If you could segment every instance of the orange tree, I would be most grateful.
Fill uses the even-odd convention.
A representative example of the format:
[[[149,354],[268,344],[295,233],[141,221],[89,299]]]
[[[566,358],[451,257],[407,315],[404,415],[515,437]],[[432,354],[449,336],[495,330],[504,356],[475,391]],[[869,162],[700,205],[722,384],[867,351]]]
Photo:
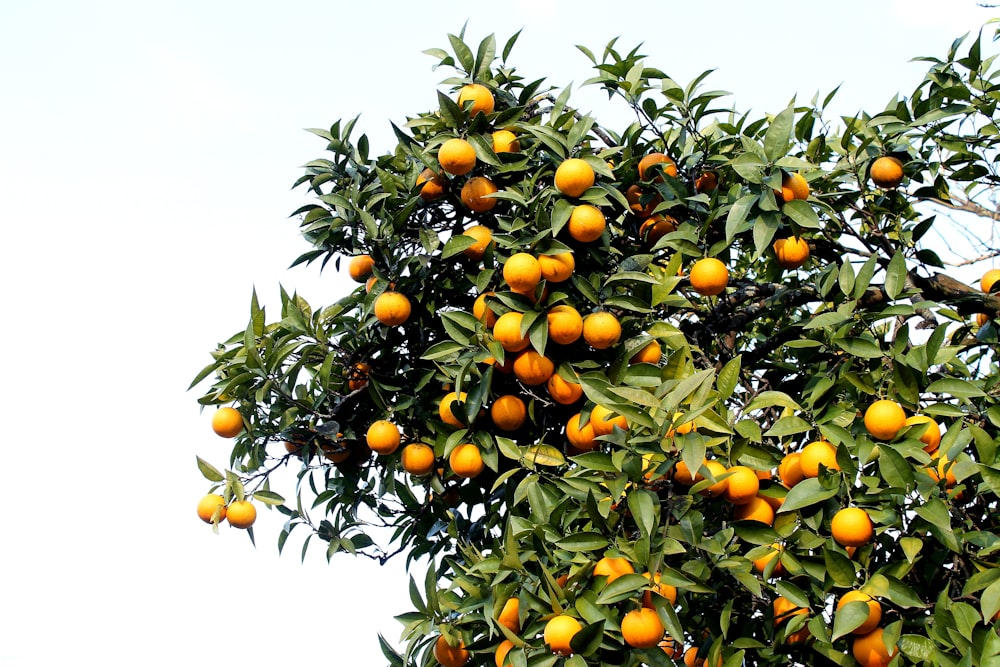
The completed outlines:
[[[226,472],[198,459],[211,487],[198,509],[204,521],[250,527],[261,503],[286,515],[278,549],[294,534],[302,544],[384,560],[398,554],[428,569],[411,583],[412,611],[401,614],[405,651],[382,647],[391,665],[746,665],[996,665],[1000,655],[998,396],[995,272],[971,287],[949,275],[934,246],[961,238],[963,226],[933,212],[961,208],[971,219],[966,261],[979,277],[990,262],[998,137],[996,72],[976,41],[955,43],[915,91],[876,113],[828,121],[822,103],[794,105],[756,120],[723,107],[720,93],[677,83],[633,50],[582,51],[595,66],[592,80],[635,118],[618,132],[570,105],[569,93],[520,77],[508,63],[514,37],[499,52],[492,36],[473,49],[452,35],[449,49],[427,52],[456,75],[444,81],[438,108],[408,118],[391,153],[371,157],[367,137],[352,139],[353,121],[314,131],[328,147],[297,182],[315,198],[295,213],[310,249],[294,263],[346,264],[359,286],[335,304],[318,308],[282,291],[281,317],[269,320],[254,297],[247,327],[219,346],[193,385],[207,384],[201,404],[226,407],[217,430],[234,441]]]

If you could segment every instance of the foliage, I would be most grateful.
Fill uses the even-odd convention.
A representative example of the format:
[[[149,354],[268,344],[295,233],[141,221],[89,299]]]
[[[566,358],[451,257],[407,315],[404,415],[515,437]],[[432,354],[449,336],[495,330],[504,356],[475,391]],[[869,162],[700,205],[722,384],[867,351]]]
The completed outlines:
[[[998,531],[1000,393],[995,350],[1000,299],[949,277],[933,242],[956,229],[930,205],[987,204],[997,182],[997,73],[976,40],[958,40],[909,97],[895,97],[883,111],[830,121],[823,114],[832,94],[758,119],[727,109],[721,92],[702,89],[707,72],[684,86],[612,41],[599,54],[580,47],[594,65],[593,84],[637,118],[618,133],[570,105],[570,94],[520,77],[508,62],[516,35],[499,50],[491,35],[473,51],[460,34],[428,54],[455,74],[443,82],[439,108],[408,118],[391,153],[372,157],[353,120],[313,132],[327,142],[327,157],[310,162],[299,181],[316,199],[295,213],[311,249],[294,262],[338,266],[347,256],[372,256],[375,280],[330,306],[314,309],[300,295],[282,292],[281,318],[270,322],[254,297],[248,327],[222,344],[192,386],[212,378],[201,404],[237,406],[247,427],[235,441],[226,475],[199,459],[202,472],[229,497],[245,495],[269,503],[287,517],[278,548],[294,533],[304,535],[302,550],[321,540],[329,557],[344,551],[384,560],[397,553],[431,563],[422,585],[411,583],[413,611],[401,615],[407,647],[403,656],[382,644],[392,665],[430,664],[437,634],[466,643],[476,664],[490,664],[501,640],[514,642],[508,660],[513,666],[673,664],[665,649],[628,649],[619,627],[625,612],[638,607],[653,572],[680,591],[675,605],[658,595],[652,602],[669,637],[728,667],[740,665],[853,665],[851,631],[868,617],[863,601],[833,612],[840,595],[859,587],[881,602],[886,643],[900,650],[896,664],[987,665],[1000,661]],[[520,331],[585,396],[569,406],[554,402],[544,385],[527,386],[506,368],[514,357],[472,313],[475,297],[485,293],[494,313],[521,312]],[[759,495],[779,506],[774,522],[738,520],[727,497],[702,493],[726,474],[686,487],[673,474],[679,461],[697,471],[704,459],[763,471]],[[604,349],[549,341],[547,313],[557,304],[614,314],[624,330],[618,343]],[[570,279],[518,294],[507,288],[500,269],[518,252],[538,255],[571,252],[576,264]],[[861,414],[880,397],[935,419],[944,433],[938,451],[925,451],[923,425],[908,426],[886,442],[869,435]],[[419,478],[402,471],[401,452],[374,457],[363,440],[369,424],[384,418],[398,425],[406,443],[432,445],[438,462],[433,473]],[[457,136],[474,146],[478,164],[469,175],[447,178],[444,197],[425,202],[417,178],[426,167],[438,172],[437,148]],[[837,461],[788,489],[774,471],[786,455],[819,438],[834,443]],[[571,448],[565,434],[568,420],[599,405],[628,420],[587,452]],[[847,505],[866,509],[876,527],[874,540],[852,552],[831,538],[832,515]],[[701,257],[718,257],[730,271],[728,289],[718,297],[698,296],[682,272]],[[544,623],[563,612],[581,620],[572,658],[553,655],[542,642]],[[579,198],[564,196],[552,185],[556,168],[570,156],[584,159],[597,179]],[[595,242],[576,242],[566,230],[574,206],[598,206],[608,225]],[[652,243],[626,194],[632,185],[677,227]],[[494,428],[488,411],[498,396],[519,395],[527,405],[527,422],[511,433]],[[408,295],[413,312],[402,326],[386,327],[374,317],[374,301],[386,289]],[[486,176],[498,186],[495,208],[475,214],[460,202],[460,188],[472,176]],[[807,238],[812,256],[801,269],[782,270],[771,244],[790,235]],[[451,473],[448,456],[464,442],[477,445],[487,468],[468,481]],[[877,188],[867,178],[872,161],[888,154],[905,167],[902,187]],[[474,115],[456,103],[458,88],[473,81],[491,89],[496,110]],[[613,580],[592,573],[604,556],[624,556],[636,571]],[[490,228],[493,242],[477,260],[464,253],[476,240],[461,233],[472,224]],[[653,151],[676,161],[676,177],[660,164],[640,184],[637,162]],[[289,467],[299,470],[288,500],[268,488],[274,472]],[[808,611],[775,624],[771,602],[779,595]],[[807,200],[781,195],[783,179],[802,174],[811,191]],[[519,151],[495,152],[490,133],[503,127],[518,136]],[[438,403],[448,391],[466,395],[452,406],[461,426],[442,422]],[[509,597],[519,599],[517,630],[496,621]],[[653,339],[663,348],[659,364],[630,362]],[[753,562],[782,547],[761,573]],[[982,327],[968,321],[976,313],[989,314]],[[718,187],[698,181],[710,171]]]

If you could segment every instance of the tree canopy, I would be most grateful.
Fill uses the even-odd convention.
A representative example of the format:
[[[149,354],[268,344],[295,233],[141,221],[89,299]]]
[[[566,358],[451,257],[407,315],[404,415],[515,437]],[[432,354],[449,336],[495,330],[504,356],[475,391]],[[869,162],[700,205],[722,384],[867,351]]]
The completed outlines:
[[[758,117],[731,108],[723,91],[705,89],[708,72],[683,85],[645,60],[639,48],[579,49],[594,67],[589,81],[635,119],[617,129],[571,103],[570,91],[520,77],[510,60],[517,34],[501,46],[492,35],[473,48],[463,33],[426,53],[451,75],[440,84],[439,107],[408,117],[391,152],[373,157],[354,119],[311,131],[328,145],[296,183],[312,197],[294,216],[310,248],[294,261],[346,270],[359,286],[333,305],[314,306],[282,289],[280,318],[268,318],[254,295],[248,325],[219,346],[191,386],[204,385],[201,405],[221,406],[212,425],[233,444],[225,471],[198,459],[211,487],[198,515],[253,531],[254,507],[263,503],[287,517],[277,543],[386,560],[397,555],[427,568],[410,582],[411,611],[401,614],[405,652],[382,644],[390,665],[725,665],[995,665],[1000,659],[1000,530],[998,526],[1000,394],[996,354],[1000,272],[986,272],[998,251],[996,222],[998,73],[979,36],[956,40],[914,91],[876,112],[832,119],[824,111],[835,93]],[[961,263],[985,278],[972,287],[954,276]],[[291,470],[296,483],[277,489],[278,473]],[[949,245],[965,259],[941,258]]]

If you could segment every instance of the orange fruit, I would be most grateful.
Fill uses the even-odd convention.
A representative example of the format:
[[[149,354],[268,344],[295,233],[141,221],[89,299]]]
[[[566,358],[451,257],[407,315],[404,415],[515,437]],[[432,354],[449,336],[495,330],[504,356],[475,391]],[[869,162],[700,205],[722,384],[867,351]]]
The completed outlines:
[[[877,628],[870,633],[856,637],[852,645],[852,652],[856,660],[860,663],[861,667],[886,667],[899,650],[894,647],[891,655],[885,645],[882,628]]]
[[[735,505],[744,505],[753,501],[756,497],[759,490],[759,479],[755,471],[746,466],[736,465],[725,470],[728,475],[724,492],[725,499]]]
[[[463,235],[473,238],[476,241],[471,245],[463,250],[462,252],[465,257],[478,261],[482,258],[487,248],[492,242],[492,233],[490,229],[481,225],[474,225],[464,231]]]
[[[394,424],[387,420],[377,420],[371,424],[366,433],[366,443],[371,450],[381,455],[388,455],[394,453],[400,445],[401,438],[399,428]]]
[[[754,521],[768,525],[773,525],[775,517],[775,510],[768,501],[763,498],[755,495],[749,502],[742,504],[736,505],[734,513],[734,518],[739,521]],[[730,486],[732,486],[731,479],[730,480]]]
[[[520,329],[523,314],[515,311],[511,311],[498,317],[493,327],[493,335],[495,340],[500,343],[504,350],[510,352],[518,352],[527,348],[529,344],[529,339],[525,336],[521,336]]]
[[[801,615],[808,615],[808,610],[797,606],[786,598],[779,596],[773,601],[774,623],[776,627],[790,620],[792,616]],[[808,639],[810,632],[806,626],[801,629],[788,635],[786,640],[790,644],[800,643]]]
[[[590,423],[593,428],[594,433],[598,436],[607,435],[612,433],[615,426],[623,430],[628,430],[628,422],[626,417],[615,413],[604,406],[596,405],[592,410],[590,416]]]
[[[325,458],[335,463],[339,464],[348,461],[352,454],[352,449],[345,443],[337,445],[321,445],[320,447]],[[342,436],[342,434],[338,434],[338,438]]]
[[[365,387],[368,382],[368,375],[370,371],[370,366],[362,362],[354,364],[347,374],[348,385],[349,389],[353,392]]]
[[[696,645],[688,648],[684,655],[684,663],[686,667],[705,667],[707,658],[702,657],[698,657],[699,648]],[[720,654],[716,662],[716,667],[722,667],[723,663],[723,659]]]
[[[370,293],[371,289],[374,287],[378,280],[376,276],[372,275],[367,280],[365,283],[365,287],[366,293]]]
[[[646,180],[654,175],[650,170],[654,165],[663,164],[662,172],[667,175],[672,177],[676,177],[678,173],[676,164],[672,158],[660,152],[656,152],[645,155],[638,163],[638,172],[640,180]],[[663,182],[663,176],[657,173],[653,179],[654,182]]]
[[[866,545],[872,540],[874,533],[873,525],[870,517],[866,511],[857,507],[849,507],[838,511],[831,520],[831,532],[835,541],[843,546],[857,547]]]
[[[628,574],[633,574],[634,570],[633,566],[627,559],[620,557],[603,557],[597,561],[592,574],[594,577],[601,576],[607,577],[606,584],[609,584],[619,577]]]
[[[498,201],[498,199],[488,196],[498,192],[498,188],[496,184],[488,178],[481,176],[475,176],[466,181],[461,190],[460,197],[463,204],[470,210],[474,212],[485,212],[494,208]]]
[[[562,378],[558,373],[554,373],[546,382],[547,389],[552,399],[557,403],[564,405],[571,405],[579,400],[583,394],[583,387],[578,383],[569,382]]]
[[[990,269],[984,273],[981,279],[980,286],[981,291],[988,293],[990,292],[993,286],[1000,278],[1000,269]]]
[[[565,431],[567,439],[572,446],[581,451],[591,451],[599,445],[596,439],[597,435],[590,421],[585,421],[581,426],[580,419],[580,412],[569,418]]]
[[[572,616],[562,614],[554,617],[547,622],[543,634],[544,641],[552,652],[564,656],[568,656],[572,654],[570,643],[572,639],[582,628],[580,622]]]
[[[658,645],[665,635],[665,629],[655,609],[645,608],[631,610],[626,613],[621,622],[620,626],[623,638],[626,644],[635,648],[651,648]]]
[[[650,245],[655,245],[658,240],[667,234],[677,230],[677,221],[671,216],[657,213],[646,219],[640,227],[639,234],[640,238]]]
[[[401,463],[404,469],[413,476],[423,476],[428,474],[433,471],[435,464],[435,459],[434,450],[426,444],[422,443],[412,443],[405,446],[402,451],[401,458]]]
[[[683,460],[678,460],[674,467],[673,479],[679,483],[687,486],[691,486],[705,478],[699,469],[693,475],[687,465]],[[702,465],[708,462],[703,459]]]
[[[810,188],[806,180],[801,174],[794,172],[783,175],[780,193],[776,191],[780,196],[782,201],[786,202],[797,199],[802,200],[808,199],[810,192]]]
[[[376,317],[383,325],[391,327],[399,326],[404,323],[409,319],[411,312],[411,305],[409,299],[404,295],[398,292],[390,291],[385,291],[377,297],[374,303],[374,312]]]
[[[439,635],[434,644],[433,653],[435,659],[444,667],[462,667],[468,662],[471,657],[469,651],[465,649],[464,642],[460,641],[457,646],[451,646],[448,642],[444,635]]]
[[[590,314],[583,319],[583,339],[595,349],[606,349],[616,344],[621,337],[622,329],[618,319],[609,312],[602,311]]]
[[[975,321],[979,327],[985,326],[990,320],[990,316],[986,313],[977,313],[975,317]]]
[[[717,189],[718,185],[718,177],[716,173],[711,171],[704,171],[695,178],[694,185],[696,192],[701,193],[711,192]]]
[[[657,645],[667,654],[668,658],[675,661],[683,658],[683,646],[668,635]]]
[[[541,268],[537,259],[528,253],[520,252],[511,256],[503,265],[503,278],[512,291],[524,293],[533,290],[541,279]]]
[[[929,474],[935,482],[939,482],[944,479],[946,488],[953,488],[957,483],[957,478],[952,468],[952,463],[948,457],[939,451],[932,457],[932,461],[928,469]]]
[[[786,487],[791,488],[804,479],[804,476],[801,465],[801,452],[794,452],[785,455],[779,464],[778,469],[778,476],[782,484]]]
[[[477,297],[473,305],[473,314],[476,319],[485,323],[486,328],[493,328],[497,320],[497,316],[489,307],[486,303],[486,297],[495,295],[493,292],[484,292]]]
[[[211,425],[214,432],[221,437],[228,438],[233,438],[243,431],[244,425],[243,419],[241,414],[237,409],[230,407],[221,407],[212,415]]]
[[[599,239],[602,235],[606,226],[606,218],[599,208],[589,204],[583,204],[575,207],[571,213],[567,226],[570,236],[575,240],[582,243],[588,243]]]
[[[505,603],[497,619],[499,624],[506,627],[515,633],[520,633],[519,604],[519,599],[516,597],[510,597]]]
[[[542,278],[551,283],[559,283],[568,280],[572,274],[575,267],[575,260],[572,252],[568,252],[551,255],[539,255],[538,260]]]
[[[863,624],[853,630],[851,634],[860,635],[864,635],[873,631],[880,623],[882,616],[882,609],[880,604],[869,595],[859,590],[852,590],[842,595],[837,604],[837,610],[839,610],[845,605],[851,602],[858,601],[867,603],[868,609],[868,618]]]
[[[704,296],[716,296],[725,290],[728,284],[729,274],[725,264],[716,258],[703,258],[694,263],[690,271],[689,278],[691,286],[695,291]]]
[[[424,201],[429,202],[434,201],[440,198],[445,194],[445,190],[447,183],[446,179],[440,174],[429,168],[425,168],[418,176],[416,182],[416,186],[420,188],[419,195]]]
[[[661,196],[656,191],[643,189],[640,185],[632,185],[626,191],[625,196],[631,212],[641,219],[645,219],[651,216],[656,207],[663,201]]]
[[[876,159],[871,165],[869,173],[872,182],[879,187],[889,189],[897,187],[902,181],[903,177],[903,166],[900,160],[891,156],[883,156]]]
[[[352,257],[348,264],[348,272],[351,278],[356,282],[363,283],[372,275],[375,262],[370,255],[365,254]]]
[[[460,138],[453,138],[444,142],[440,147],[438,153],[438,161],[443,170],[454,175],[465,175],[475,168],[477,160],[474,147],[467,141]]]
[[[496,667],[503,667],[507,656],[510,651],[514,646],[513,642],[508,639],[504,639],[495,651],[495,663]]]
[[[802,475],[806,478],[814,478],[819,476],[820,465],[824,465],[827,469],[840,471],[840,467],[836,459],[836,447],[830,442],[823,440],[808,443],[800,452],[799,464]]]
[[[520,149],[519,141],[514,133],[505,129],[493,131],[491,136],[493,149],[495,153],[501,153],[518,152]]]
[[[579,197],[595,183],[595,174],[592,167],[584,160],[579,158],[571,158],[564,161],[557,167],[554,178],[554,185],[559,192],[570,197]]]
[[[649,580],[653,588],[644,591],[642,599],[642,606],[649,608],[654,608],[652,595],[656,594],[668,600],[671,606],[675,605],[677,600],[677,590],[675,586],[661,582],[661,574],[657,573],[654,575],[646,571],[642,576]]]
[[[207,494],[198,502],[197,509],[198,516],[206,523],[211,523],[217,509],[219,513],[218,519],[220,522],[225,519],[227,510],[223,496],[216,494]]]
[[[940,445],[941,437],[940,427],[936,421],[925,415],[919,414],[906,418],[904,425],[909,426],[927,424],[926,429],[919,439],[924,445],[923,449],[929,453],[936,451]]]
[[[527,413],[526,407],[524,401],[519,397],[512,395],[504,395],[497,398],[493,403],[490,409],[491,418],[495,426],[504,431],[514,431],[521,427],[526,419]]]
[[[795,269],[803,265],[809,257],[810,252],[808,243],[802,237],[789,237],[774,241],[773,249],[780,267],[786,270],[790,270]]]
[[[450,392],[440,401],[438,410],[440,419],[447,424],[462,429],[465,425],[453,412],[456,406],[452,404],[457,401],[464,403],[467,398],[467,393],[462,391],[459,395],[454,392]]]
[[[469,109],[469,114],[473,117],[479,113],[489,114],[494,112],[495,104],[494,96],[488,88],[480,84],[466,84],[460,89],[457,100],[458,106],[464,109],[467,101],[472,103]]]
[[[481,473],[485,466],[483,459],[478,447],[475,444],[467,443],[456,446],[449,455],[449,465],[452,471],[458,476],[464,478],[471,478],[475,477]]]
[[[658,364],[662,357],[662,348],[659,342],[654,339],[648,343],[630,358],[630,363],[645,363]]]
[[[555,371],[554,361],[532,349],[527,349],[518,355],[513,364],[513,370],[516,377],[525,385],[534,386],[545,384]]]
[[[780,543],[771,543],[769,551],[762,556],[753,561],[753,567],[759,573],[763,574],[771,561],[780,556],[781,552],[785,549]],[[781,576],[785,571],[783,564],[779,561],[775,565],[772,571],[772,575],[776,577]]]
[[[576,309],[568,305],[558,305],[552,307],[547,314],[548,332],[548,338],[554,342],[564,345],[568,345],[579,339],[583,333],[584,327],[583,319]]]
[[[701,494],[710,497],[716,497],[724,494],[728,486],[728,478],[722,478],[727,474],[727,469],[719,460],[709,460],[704,465],[710,475],[705,476],[715,480],[715,482],[702,490]]]
[[[696,425],[694,421],[688,421],[681,423],[684,418],[683,413],[675,412],[672,417],[671,425],[666,432],[666,437],[673,437],[674,435],[681,434],[681,435],[697,431]]]
[[[896,402],[881,398],[870,405],[864,415],[864,424],[867,430],[874,438],[885,441],[892,441],[906,424],[906,415],[902,407]]]
[[[226,512],[226,518],[229,524],[234,527],[240,529],[246,529],[251,527],[254,523],[256,519],[257,513],[256,509],[252,502],[248,500],[237,500],[230,503]]]

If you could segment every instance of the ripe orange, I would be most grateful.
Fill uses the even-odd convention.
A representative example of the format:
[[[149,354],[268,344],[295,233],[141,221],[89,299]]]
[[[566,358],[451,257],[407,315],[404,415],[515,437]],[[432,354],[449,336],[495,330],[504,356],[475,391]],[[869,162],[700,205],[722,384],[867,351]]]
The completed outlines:
[[[808,243],[802,237],[790,237],[776,240],[773,245],[773,249],[780,267],[786,270],[790,270],[795,269],[803,265],[809,257],[810,252]]]
[[[783,174],[781,191],[775,193],[780,195],[782,201],[787,202],[797,199],[804,200],[808,199],[810,192],[810,188],[805,178],[800,174],[794,171],[794,173]]]
[[[906,424],[906,415],[902,407],[896,402],[881,398],[870,405],[864,415],[864,423],[867,430],[874,438],[885,441],[892,441]]]
[[[691,286],[695,291],[704,296],[716,296],[725,290],[728,284],[729,274],[725,264],[716,258],[703,258],[694,263],[690,271],[689,276]]]
[[[873,183],[879,187],[889,189],[897,187],[902,181],[903,177],[903,166],[900,160],[891,156],[878,157],[871,165],[870,170],[870,176]]]
[[[416,182],[416,186],[420,188],[419,195],[424,201],[429,202],[434,201],[440,198],[445,194],[445,190],[447,183],[446,179],[440,174],[429,168],[425,168],[418,176]]]
[[[683,658],[683,647],[680,643],[675,641],[671,636],[666,636],[658,645],[667,655],[669,659],[675,661]]]
[[[684,654],[684,663],[686,667],[705,667],[707,659],[706,657],[698,657],[699,648],[696,646],[690,646]],[[716,662],[716,667],[722,667],[723,663],[723,659],[720,654]]]
[[[583,204],[575,207],[571,213],[567,226],[570,236],[577,241],[583,243],[588,243],[599,239],[602,235],[606,226],[606,218],[599,208],[589,204]]]
[[[748,502],[744,504],[736,505],[734,513],[734,518],[739,521],[754,521],[768,525],[773,525],[775,517],[775,510],[768,501],[761,497],[756,496]]]
[[[438,150],[438,161],[443,170],[454,175],[465,175],[475,168],[477,160],[474,147],[467,141],[460,138],[453,138],[444,142]]]
[[[440,401],[438,410],[440,419],[447,424],[460,429],[466,425],[455,415],[453,410],[457,407],[452,404],[457,401],[464,403],[467,398],[467,393],[462,391],[459,395],[454,392],[450,392]]]
[[[579,400],[583,394],[583,387],[578,383],[569,382],[562,378],[558,373],[554,373],[546,382],[547,389],[552,399],[557,403],[564,405],[571,405]]]
[[[498,199],[488,196],[498,192],[498,188],[496,184],[488,178],[481,176],[474,176],[467,181],[463,186],[460,194],[461,200],[468,209],[474,212],[485,212],[494,208],[498,201]]]
[[[798,607],[792,602],[786,598],[779,596],[773,601],[774,623],[776,627],[790,620],[793,616],[802,615],[808,615],[808,610],[804,608]],[[806,626],[801,629],[788,635],[786,640],[790,644],[801,643],[809,637],[809,631]]]
[[[465,649],[464,642],[460,641],[457,646],[451,646],[448,642],[444,635],[439,635],[434,645],[433,652],[434,658],[444,667],[462,667],[468,662],[471,657],[469,651]]]
[[[572,274],[575,267],[575,261],[573,253],[569,252],[550,255],[539,255],[538,260],[541,271],[542,278],[551,283],[559,283],[568,280]]]
[[[649,608],[654,608],[652,595],[656,594],[668,600],[671,606],[675,605],[677,600],[677,590],[675,586],[661,582],[661,574],[657,573],[654,575],[646,571],[642,576],[649,580],[652,588],[644,591],[642,599],[642,606]]]
[[[351,458],[353,452],[350,446],[346,443],[342,443],[337,445],[323,444],[320,448],[325,458],[337,464],[343,463],[347,461]],[[342,437],[343,433],[338,433],[338,438]]]
[[[981,327],[985,326],[990,320],[990,315],[981,312],[976,314],[975,319],[976,324]]]
[[[630,363],[645,363],[658,364],[662,357],[662,348],[659,342],[654,339],[648,343],[630,358]]]
[[[590,421],[585,421],[581,426],[580,419],[580,412],[569,418],[565,431],[567,439],[572,446],[581,451],[591,451],[599,445],[596,439],[597,435]]]
[[[882,628],[877,628],[869,633],[855,638],[852,645],[852,652],[856,660],[860,663],[861,667],[886,667],[899,650],[894,647],[891,656],[885,644]]]
[[[481,473],[485,466],[482,456],[478,448],[475,444],[467,443],[456,446],[449,455],[449,466],[456,475],[463,478],[471,478],[475,477]]]
[[[460,89],[457,101],[459,107],[465,108],[467,102],[472,102],[468,113],[473,117],[479,113],[489,114],[494,112],[495,104],[494,96],[488,88],[480,84],[467,84]]]
[[[552,652],[564,656],[568,656],[572,654],[570,643],[572,639],[582,628],[580,622],[572,616],[562,614],[554,617],[547,622],[543,634],[544,641]]]
[[[221,407],[212,415],[211,425],[214,432],[221,437],[228,438],[236,437],[243,430],[244,426],[242,415],[237,409],[230,407]]]
[[[487,248],[492,242],[492,233],[490,229],[481,225],[474,225],[464,231],[463,235],[468,236],[475,239],[475,243],[464,249],[462,252],[465,257],[478,261],[482,258]]]
[[[484,322],[487,328],[493,328],[497,320],[497,316],[489,307],[486,302],[486,297],[495,295],[492,291],[486,292],[479,295],[474,302],[473,307],[473,314],[476,319]]]
[[[554,361],[532,349],[527,349],[518,355],[514,361],[513,368],[515,376],[525,385],[534,386],[545,384],[555,371]]]
[[[706,193],[716,190],[718,186],[718,177],[716,173],[711,171],[704,171],[695,178],[694,185],[696,192],[701,193]]]
[[[377,420],[371,424],[366,433],[366,443],[371,450],[381,455],[388,455],[394,453],[400,445],[401,437],[398,426],[387,420]]]
[[[525,336],[521,336],[520,329],[523,314],[515,311],[511,311],[498,317],[493,327],[493,335],[495,340],[500,343],[504,350],[510,352],[518,352],[527,348],[529,344],[529,339]]]
[[[207,494],[198,502],[197,509],[198,516],[206,523],[211,523],[217,509],[219,513],[218,519],[220,522],[225,519],[227,510],[223,496],[216,494]]]
[[[226,512],[226,518],[229,524],[234,527],[240,529],[246,529],[251,527],[254,523],[256,519],[257,513],[256,509],[252,502],[248,500],[237,500],[230,503]]]
[[[402,451],[401,458],[401,463],[404,469],[413,476],[423,476],[428,474],[433,471],[435,464],[435,459],[434,450],[429,446],[423,443],[412,443],[405,446]]]
[[[370,371],[370,366],[362,362],[354,364],[347,374],[348,385],[349,389],[353,392],[365,387],[368,383],[368,375]]]
[[[852,590],[842,595],[837,604],[837,610],[839,610],[845,605],[851,602],[858,601],[867,603],[868,609],[868,619],[862,624],[851,632],[856,635],[864,635],[873,631],[880,623],[882,616],[882,609],[880,604],[869,595],[859,590]]]
[[[801,465],[801,452],[794,452],[785,455],[779,464],[778,469],[778,476],[782,484],[790,489],[804,479],[804,476]]]
[[[637,648],[651,648],[658,645],[665,635],[665,629],[655,609],[641,608],[628,611],[623,618],[620,625],[623,638],[627,645]]]
[[[520,148],[519,141],[514,133],[508,130],[502,129],[493,132],[491,137],[492,139],[492,146],[495,153],[519,152]]]
[[[579,158],[571,158],[562,162],[556,169],[554,180],[554,185],[559,192],[570,197],[579,197],[595,183],[595,174],[592,167],[584,160]]]
[[[680,412],[675,412],[672,417],[671,424],[666,433],[666,437],[672,437],[678,434],[685,434],[697,431],[696,423],[693,421],[688,421],[680,423],[684,418],[684,414]]]
[[[595,349],[606,349],[613,346],[619,341],[622,331],[621,325],[616,317],[608,312],[603,311],[590,314],[583,319],[583,339]]]
[[[505,603],[497,619],[499,624],[506,627],[515,633],[520,633],[519,604],[519,599],[516,597],[510,597]]]
[[[568,345],[578,340],[583,333],[584,327],[583,319],[576,309],[568,305],[558,305],[552,307],[547,314],[548,332],[548,338],[554,342],[564,345]]]
[[[615,426],[626,431],[628,430],[628,422],[626,417],[615,413],[604,406],[596,405],[592,410],[590,416],[590,423],[593,428],[594,433],[598,436],[607,435],[612,433]]]
[[[512,291],[523,293],[533,290],[541,279],[541,268],[537,259],[528,253],[520,252],[511,256],[503,265],[503,278]]]
[[[672,177],[676,177],[678,173],[676,164],[672,158],[660,152],[653,152],[643,157],[638,164],[638,172],[640,180],[646,180],[654,175],[650,170],[655,165],[662,164],[662,172],[667,175]],[[657,173],[653,179],[654,182],[663,182],[663,176]]]
[[[799,464],[803,477],[808,478],[819,477],[820,465],[824,465],[827,469],[839,471],[840,467],[836,459],[836,447],[831,443],[825,440],[819,440],[807,444],[800,453]]]
[[[493,403],[490,409],[491,418],[495,426],[504,431],[514,431],[521,427],[526,419],[527,411],[524,401],[517,396],[511,395],[504,395],[497,398]]]
[[[993,286],[1000,278],[1000,269],[990,269],[984,273],[981,279],[980,286],[981,291],[988,293],[990,292]]]
[[[677,221],[671,216],[657,213],[646,219],[640,227],[639,234],[640,238],[650,245],[655,245],[658,240],[667,234],[677,230]]]
[[[780,558],[780,554],[783,552],[784,548],[780,543],[771,543],[769,551],[762,556],[753,561],[753,567],[759,573],[763,574],[771,561],[776,558]],[[779,577],[785,573],[785,569],[783,565],[779,560],[775,565],[772,571],[772,576]]]
[[[857,507],[849,507],[838,511],[831,521],[831,529],[832,535],[836,542],[846,547],[850,546],[855,547],[863,546],[869,543],[873,538],[874,530],[871,518],[865,510]]]
[[[674,466],[673,479],[679,483],[687,486],[691,486],[705,478],[700,471],[700,466],[693,476],[687,465],[683,460],[678,460]],[[702,465],[708,462],[703,459]]]
[[[952,461],[943,453],[939,451],[933,455],[928,471],[931,477],[935,482],[939,482],[944,479],[946,488],[953,488],[957,483],[957,478],[953,470]]]
[[[409,299],[404,295],[398,292],[390,291],[385,291],[376,298],[374,305],[374,312],[377,319],[385,326],[393,327],[401,325],[409,319],[411,312],[411,305]]]
[[[376,276],[372,275],[367,280],[365,283],[365,287],[366,293],[370,293],[371,289],[374,287],[378,280]]]
[[[910,417],[905,420],[905,426],[912,426],[916,425],[927,424],[926,429],[919,439],[924,445],[923,449],[929,453],[936,451],[940,445],[941,437],[940,427],[936,421],[925,415],[918,414]]]
[[[707,487],[701,490],[701,494],[710,497],[716,497],[722,495],[726,492],[728,485],[728,478],[724,478],[727,472],[727,468],[718,460],[708,460],[704,465],[709,473],[709,478],[716,481]]]
[[[632,185],[626,191],[625,196],[631,210],[638,218],[643,219],[650,217],[658,205],[663,201],[661,196],[656,192],[652,190],[646,190],[638,185]]]
[[[503,667],[507,656],[510,651],[514,646],[513,642],[508,639],[504,639],[495,651],[495,663],[496,667]]]
[[[609,557],[605,556],[598,560],[592,573],[594,577],[601,576],[607,577],[606,584],[609,584],[619,577],[628,574],[632,574],[635,572],[633,566],[627,559],[620,557]]]
[[[753,501],[756,497],[759,490],[760,480],[755,471],[745,466],[737,465],[731,467],[726,471],[728,475],[724,492],[725,499],[735,505],[744,505]]]
[[[375,262],[370,255],[365,254],[352,257],[349,262],[348,267],[348,272],[351,278],[356,282],[363,283],[372,275]]]

